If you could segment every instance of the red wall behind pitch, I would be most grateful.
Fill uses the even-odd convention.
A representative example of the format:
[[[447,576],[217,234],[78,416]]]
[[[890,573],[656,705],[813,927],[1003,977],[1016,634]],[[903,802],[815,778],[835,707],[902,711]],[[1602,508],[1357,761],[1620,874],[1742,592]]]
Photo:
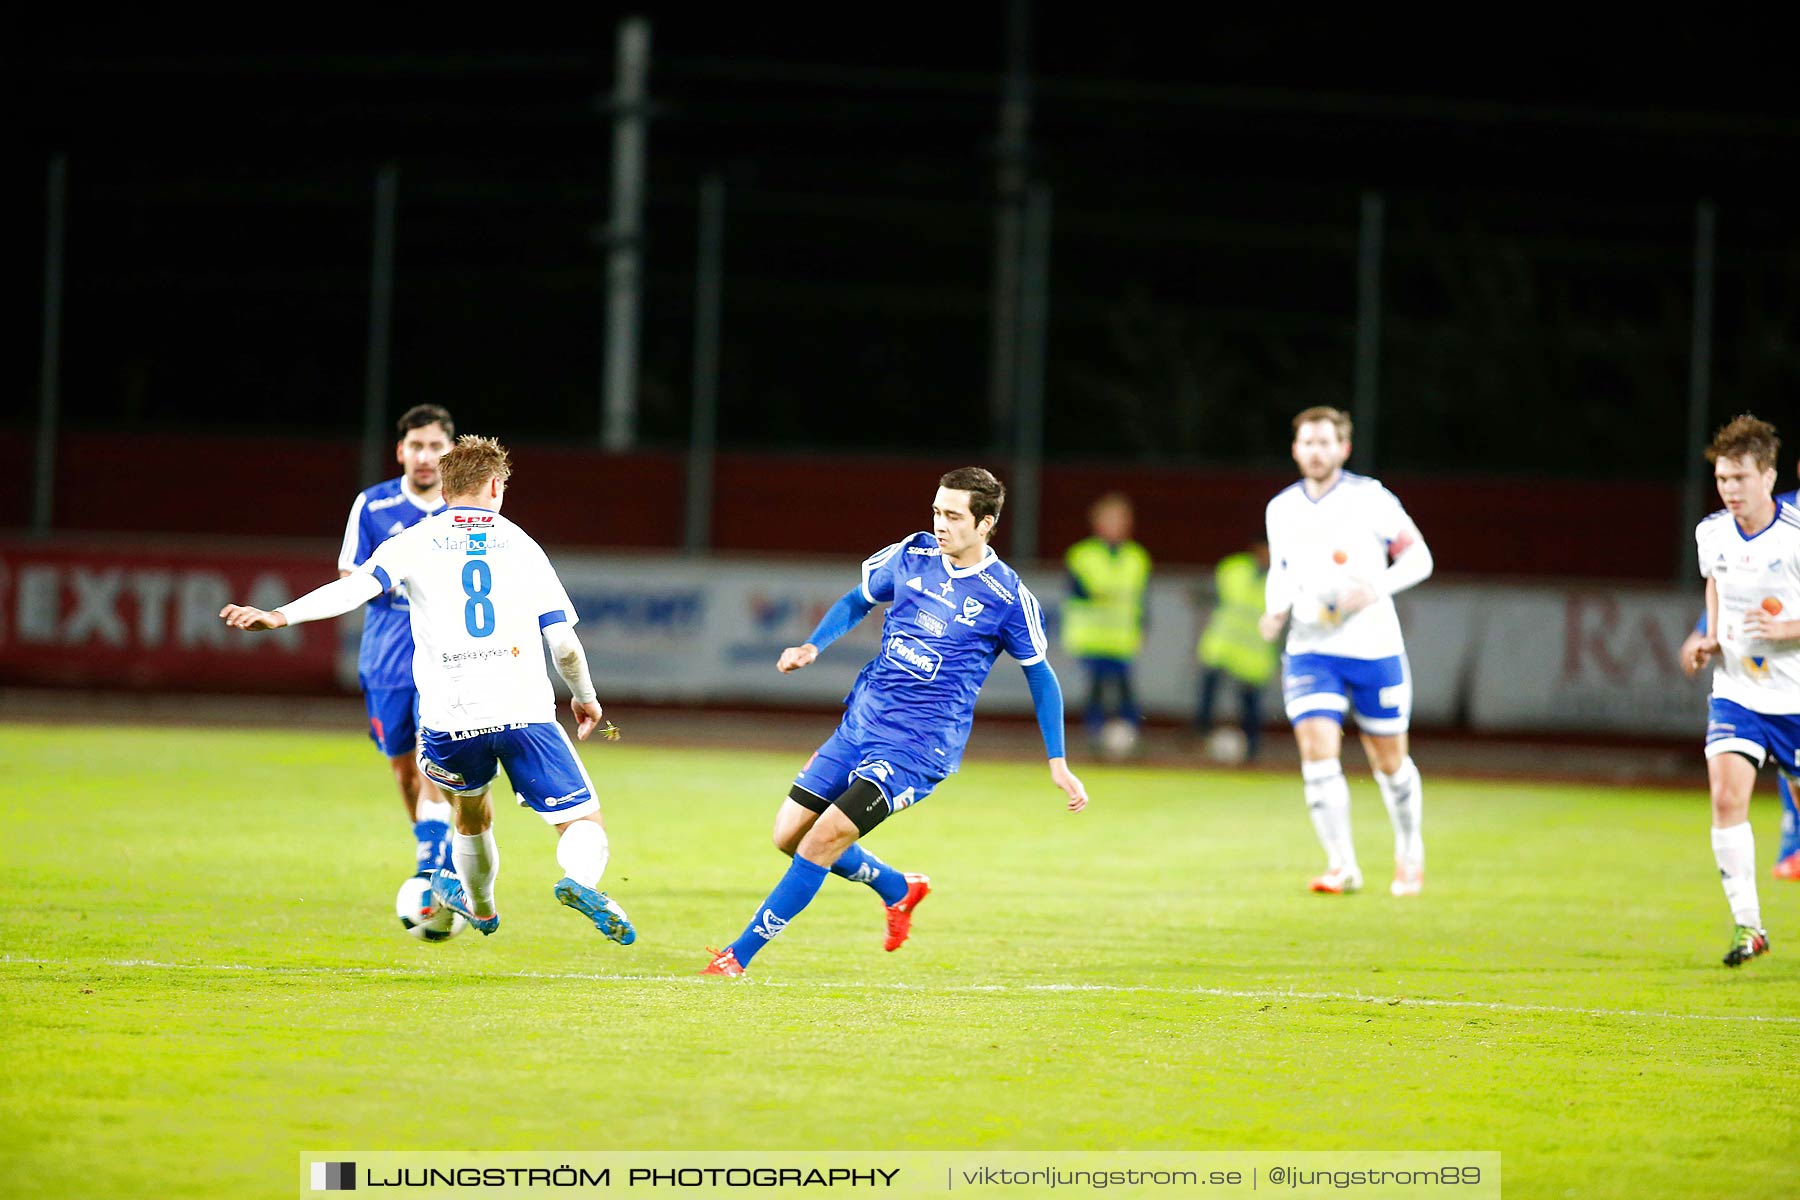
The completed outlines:
[[[337,540],[359,481],[356,443],[319,437],[67,433],[60,438],[53,527],[62,533],[113,532]],[[1385,478],[1420,525],[1444,574],[1668,581],[1685,567],[1677,484],[1391,476]],[[927,523],[936,476],[963,460],[733,453],[716,458],[712,522],[714,549],[726,552],[863,555]],[[1093,464],[1047,464],[1042,475],[1041,545],[1050,557],[1086,533],[1086,506],[1105,491],[1123,490],[1137,501],[1138,536],[1165,565],[1207,565],[1259,535],[1265,501],[1293,479],[1289,472]],[[524,444],[514,447],[515,477],[507,512],[551,548],[681,549],[685,458],[671,451],[615,455],[585,448]],[[30,523],[31,437],[20,432],[0,436],[9,471],[0,471],[0,503],[13,530]],[[995,459],[987,463],[1007,478],[1010,464]],[[998,546],[1005,554],[1009,525],[1003,521]]]

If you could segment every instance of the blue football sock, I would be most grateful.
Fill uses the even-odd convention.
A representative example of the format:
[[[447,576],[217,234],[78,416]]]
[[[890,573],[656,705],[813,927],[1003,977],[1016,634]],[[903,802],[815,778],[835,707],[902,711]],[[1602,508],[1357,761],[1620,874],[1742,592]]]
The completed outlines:
[[[730,947],[740,965],[747,966],[756,953],[771,940],[813,900],[828,873],[828,869],[796,854],[782,879],[758,909],[757,914],[744,932]]]
[[[831,867],[831,872],[853,882],[867,883],[882,899],[884,904],[892,905],[905,898],[908,886],[903,874],[868,852],[858,844],[853,843]]]
[[[415,823],[414,830],[416,841],[417,871],[422,874],[437,869],[450,867],[450,827],[445,821],[423,820]]]
[[[1789,778],[1785,773],[1778,773],[1778,794],[1781,805],[1780,836],[1777,862],[1800,851],[1800,810],[1796,806],[1796,801]]]

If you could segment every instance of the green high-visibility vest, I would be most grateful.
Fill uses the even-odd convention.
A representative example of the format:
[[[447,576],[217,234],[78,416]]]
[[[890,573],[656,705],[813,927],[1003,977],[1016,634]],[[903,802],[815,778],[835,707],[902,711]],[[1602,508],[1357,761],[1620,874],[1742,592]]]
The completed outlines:
[[[1128,541],[1114,546],[1099,537],[1091,537],[1072,546],[1065,557],[1068,570],[1086,592],[1086,598],[1071,597],[1063,608],[1062,638],[1065,651],[1076,657],[1127,660],[1134,658],[1142,645],[1144,604],[1152,559],[1139,543]]]
[[[1227,557],[1215,569],[1217,605],[1198,643],[1198,659],[1204,666],[1221,668],[1248,685],[1266,684],[1276,671],[1280,657],[1280,647],[1264,639],[1256,626],[1265,608],[1266,575],[1253,553],[1244,552]]]

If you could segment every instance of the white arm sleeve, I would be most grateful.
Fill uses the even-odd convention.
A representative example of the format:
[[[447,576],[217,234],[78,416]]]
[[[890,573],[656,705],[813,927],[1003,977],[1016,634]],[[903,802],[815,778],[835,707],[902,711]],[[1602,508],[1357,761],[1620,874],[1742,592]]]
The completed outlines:
[[[358,565],[355,555],[360,547],[360,519],[366,503],[366,495],[359,494],[353,504],[348,518],[338,561],[338,570],[346,572],[354,571]]]
[[[597,698],[585,654],[578,638],[570,624],[565,621],[556,621],[543,628],[542,635],[551,652],[553,662],[559,674],[568,685],[575,700],[583,703],[594,702]]]
[[[1387,596],[1392,596],[1423,581],[1433,573],[1434,559],[1425,541],[1413,529],[1411,539],[1398,556],[1375,581],[1375,590]]]
[[[327,584],[275,610],[283,614],[290,625],[332,618],[346,613],[381,594],[383,589],[374,575],[363,571],[355,571],[349,575]]]

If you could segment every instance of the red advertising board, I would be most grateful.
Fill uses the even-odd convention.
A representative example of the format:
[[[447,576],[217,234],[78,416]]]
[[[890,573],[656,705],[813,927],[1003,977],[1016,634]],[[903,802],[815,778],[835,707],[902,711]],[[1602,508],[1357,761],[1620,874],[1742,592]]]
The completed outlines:
[[[199,550],[110,538],[101,542],[0,540],[0,684],[74,686],[100,689],[295,693],[335,690],[336,624],[325,621],[280,631],[249,634],[227,629],[217,615],[224,604],[235,601],[271,608],[336,577],[331,553],[207,547]]]

